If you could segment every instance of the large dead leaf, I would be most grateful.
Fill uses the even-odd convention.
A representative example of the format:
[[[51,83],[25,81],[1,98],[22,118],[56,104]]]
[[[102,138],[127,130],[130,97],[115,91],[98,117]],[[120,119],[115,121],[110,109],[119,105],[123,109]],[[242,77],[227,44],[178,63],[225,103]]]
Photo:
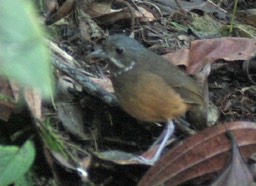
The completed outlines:
[[[236,136],[237,142],[244,159],[247,160],[249,156],[253,154],[256,150],[256,128],[255,124],[248,122],[235,122],[208,128],[197,134],[188,138],[168,152],[160,161],[145,174],[139,184],[140,186],[171,185],[178,185],[194,178],[205,176],[218,171],[222,170],[230,159],[231,142],[226,136],[226,131],[231,131]]]
[[[182,49],[175,52],[164,55],[164,57],[174,64],[179,65],[183,65],[187,66],[187,72],[190,74],[194,74],[200,70],[206,63],[211,63],[215,62],[219,60],[233,61],[238,60],[247,60],[255,53],[256,49],[256,39],[241,38],[226,37],[222,38],[210,39],[200,40],[196,40],[191,43],[191,47],[188,49]]]
[[[221,175],[211,186],[240,186],[242,185],[247,186],[251,186],[254,184],[253,179],[252,173],[250,171],[246,163],[243,159],[240,152],[234,136],[231,131],[226,134],[232,139],[230,139],[232,143],[232,159],[229,165]]]

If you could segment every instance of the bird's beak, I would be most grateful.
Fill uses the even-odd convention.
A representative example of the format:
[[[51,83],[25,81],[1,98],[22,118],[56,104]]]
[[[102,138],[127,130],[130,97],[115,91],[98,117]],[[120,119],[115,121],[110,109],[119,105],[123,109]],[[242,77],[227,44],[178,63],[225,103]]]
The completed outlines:
[[[107,59],[109,63],[110,63],[115,66],[121,69],[126,67],[124,66],[126,65],[124,65],[119,61],[113,57],[112,57],[108,55],[101,49],[99,49],[95,50],[95,51],[91,53],[86,56],[86,59],[97,58]]]
[[[86,56],[87,59],[94,58],[103,58],[104,59],[108,57],[106,53],[101,49],[98,49],[92,52]]]

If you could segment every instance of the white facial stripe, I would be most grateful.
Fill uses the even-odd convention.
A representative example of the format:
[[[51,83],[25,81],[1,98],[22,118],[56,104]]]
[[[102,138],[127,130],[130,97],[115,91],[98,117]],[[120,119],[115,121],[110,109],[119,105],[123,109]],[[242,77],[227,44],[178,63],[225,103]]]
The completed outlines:
[[[133,68],[135,64],[135,63],[133,60],[130,65],[122,69],[116,73],[112,74],[116,77],[120,75],[125,72],[129,71],[129,70],[133,69]]]
[[[133,60],[130,65],[128,67],[124,67],[126,68],[122,71],[126,72],[132,69],[135,64],[135,62]]]
[[[123,69],[128,68],[126,67],[121,63],[118,63],[120,62],[115,59],[116,58],[110,57],[110,59],[109,59],[112,63],[118,67],[118,68]]]

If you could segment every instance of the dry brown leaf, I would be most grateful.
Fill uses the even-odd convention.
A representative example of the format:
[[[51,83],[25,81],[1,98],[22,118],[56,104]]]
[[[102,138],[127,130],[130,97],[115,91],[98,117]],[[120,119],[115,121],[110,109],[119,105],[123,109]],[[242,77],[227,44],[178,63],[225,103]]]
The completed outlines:
[[[42,98],[39,92],[34,89],[30,88],[26,88],[24,91],[24,96],[27,104],[33,117],[38,119],[41,120],[42,116],[41,106],[42,100]]]
[[[148,22],[155,21],[156,19],[154,15],[146,9],[144,7],[140,6],[138,6],[139,12],[137,11],[135,11],[135,15],[138,19],[139,18],[140,21],[144,22]]]
[[[211,63],[216,62],[219,60],[233,61],[238,60],[248,60],[255,53],[256,49],[256,39],[241,38],[227,37],[222,38],[210,39],[200,40],[196,40],[191,43],[191,47],[189,49],[182,49],[175,52],[164,55],[164,57],[174,64],[179,65],[183,65],[187,66],[187,72],[190,74],[194,74],[201,70],[202,67],[207,63]]]
[[[76,0],[76,1],[78,8],[79,8],[87,14],[91,16],[93,18],[99,17],[103,15],[111,13],[111,8],[113,1],[114,0],[107,0],[103,1],[95,0]]]
[[[59,6],[56,1],[50,1],[48,5],[48,15],[46,16],[45,23],[46,25],[50,25],[61,19],[66,16],[70,14],[73,8],[74,2],[76,0],[66,0],[59,8]]]
[[[105,14],[99,17],[96,17],[95,20],[99,25],[107,25],[112,24],[119,20],[128,19],[130,19],[131,15],[130,17],[130,12],[126,9],[120,9],[122,10],[112,12],[107,14]]]
[[[232,139],[230,139],[232,143],[232,159],[229,165],[221,175],[211,186],[241,186],[241,185],[245,186],[249,186],[253,184],[253,178],[252,174],[247,166],[246,162],[243,159],[239,150],[235,137],[232,132],[229,132],[228,130],[228,136]]]
[[[189,49],[188,49],[184,48],[186,49],[181,49],[174,52],[168,53],[164,55],[161,56],[163,57],[169,61],[170,62],[178,66],[179,65],[183,65],[188,66],[189,54],[190,53]]]
[[[237,142],[241,152],[246,161],[256,150],[256,128],[255,124],[248,122],[235,122],[233,123],[228,123],[208,128],[197,134],[188,138],[165,154],[163,158],[159,160],[159,162],[147,172],[139,183],[140,186],[173,185],[177,185],[192,179],[208,175],[216,172],[222,170],[230,159],[230,153],[231,145],[230,141],[226,136],[226,131],[229,130],[236,136]]]

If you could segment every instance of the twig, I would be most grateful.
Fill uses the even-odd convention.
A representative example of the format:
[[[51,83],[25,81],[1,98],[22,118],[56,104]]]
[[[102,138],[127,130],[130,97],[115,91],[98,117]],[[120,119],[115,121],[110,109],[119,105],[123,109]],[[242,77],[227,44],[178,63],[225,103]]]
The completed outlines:
[[[97,97],[104,102],[111,106],[117,106],[118,104],[117,98],[111,93],[107,91],[103,88],[97,84],[92,81],[84,72],[69,64],[71,60],[73,64],[75,61],[72,57],[64,52],[56,45],[52,42],[47,42],[47,43],[52,50],[55,55],[54,56],[55,60],[53,60],[53,63],[55,67],[61,71],[69,76],[76,81],[90,94]]]

